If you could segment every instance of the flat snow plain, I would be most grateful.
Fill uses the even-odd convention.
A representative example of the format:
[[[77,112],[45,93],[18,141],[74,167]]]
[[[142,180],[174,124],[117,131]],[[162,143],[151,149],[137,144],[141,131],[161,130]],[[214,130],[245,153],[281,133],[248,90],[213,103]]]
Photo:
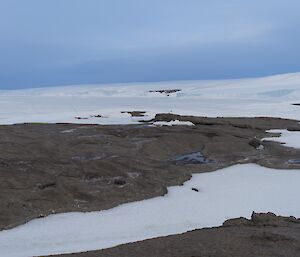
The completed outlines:
[[[300,217],[300,207],[297,201],[300,195],[300,170],[276,170],[264,168],[254,164],[232,166],[215,172],[196,175],[182,186],[168,188],[168,192],[166,196],[138,202],[128,203],[106,211],[83,213],[71,213],[54,215],[32,221],[16,228],[0,232],[0,256],[11,257],[24,257],[102,249],[125,243],[179,233],[198,228],[218,226],[227,219],[243,216],[250,217],[252,211],[263,212],[271,211],[280,215]],[[149,119],[157,113],[170,112],[181,114],[203,116],[264,116],[300,119],[300,106],[291,105],[300,101],[300,72],[263,78],[239,80],[213,81],[171,82],[166,83],[104,86],[78,86],[10,91],[0,91],[0,124],[10,124],[28,122],[68,122],[110,124],[120,124],[137,123],[139,118],[133,118],[120,111],[146,111]],[[283,137],[274,140],[286,141],[287,146],[300,146],[300,135],[296,132],[289,132],[289,138],[286,132],[281,130]],[[149,90],[164,89],[178,89],[182,91],[168,95],[157,93],[150,93]],[[90,117],[99,114],[107,118]],[[79,120],[74,117],[84,117],[89,119]],[[296,144],[290,145],[290,136]],[[199,193],[190,189],[197,188]]]
[[[218,81],[198,81],[176,82],[112,85],[95,85],[71,86],[10,91],[0,91],[0,124],[8,124],[30,122],[64,122],[110,124],[120,124],[137,123],[140,118],[132,118],[128,113],[120,113],[124,111],[146,111],[147,118],[152,118],[156,113],[171,112],[177,114],[215,117],[220,116],[263,116],[299,119],[300,115],[300,106],[290,105],[300,101],[300,73],[291,73],[293,74],[280,75],[262,78]],[[181,89],[183,90],[169,95],[158,93],[148,92],[159,89]],[[99,114],[106,118],[90,117]],[[74,117],[89,118],[79,120]]]

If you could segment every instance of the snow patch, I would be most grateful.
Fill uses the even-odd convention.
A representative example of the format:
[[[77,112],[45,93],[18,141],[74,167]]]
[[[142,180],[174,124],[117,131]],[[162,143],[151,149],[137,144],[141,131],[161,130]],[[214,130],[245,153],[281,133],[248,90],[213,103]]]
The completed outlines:
[[[275,130],[269,130],[265,132],[272,133],[277,133],[281,135],[278,137],[271,137],[263,138],[264,141],[272,141],[281,143],[288,147],[299,148],[300,148],[300,131],[289,131],[285,129],[283,130],[277,129],[273,129]]]
[[[158,126],[172,126],[176,125],[189,126],[194,126],[194,124],[192,122],[188,121],[183,121],[176,120],[172,121],[168,121],[170,122],[163,121],[159,121],[153,122],[153,125]]]

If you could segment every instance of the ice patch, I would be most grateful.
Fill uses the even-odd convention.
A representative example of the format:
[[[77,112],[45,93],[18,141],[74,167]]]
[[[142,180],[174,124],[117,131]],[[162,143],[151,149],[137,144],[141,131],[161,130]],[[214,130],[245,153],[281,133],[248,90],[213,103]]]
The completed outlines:
[[[287,163],[295,165],[300,165],[300,159],[291,159],[287,161],[289,162]]]
[[[212,163],[212,160],[211,160],[207,158],[200,152],[192,152],[194,153],[183,154],[185,155],[178,156],[175,158],[171,160],[175,162],[175,163],[180,165],[181,164],[207,164]]]

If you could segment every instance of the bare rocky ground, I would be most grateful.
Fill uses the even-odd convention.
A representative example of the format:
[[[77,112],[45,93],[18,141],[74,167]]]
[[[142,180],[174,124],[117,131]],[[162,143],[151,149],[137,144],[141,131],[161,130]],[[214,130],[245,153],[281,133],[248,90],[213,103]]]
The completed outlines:
[[[166,114],[156,115],[156,120],[165,121],[176,119],[194,122],[195,126],[152,127],[147,124],[137,125],[107,126],[64,124],[25,124],[9,126],[0,126],[0,144],[2,150],[0,154],[0,198],[1,202],[0,211],[0,229],[10,228],[32,219],[55,213],[74,211],[88,211],[112,208],[122,203],[144,199],[165,194],[168,186],[180,184],[189,179],[192,172],[204,172],[211,171],[237,163],[255,162],[267,167],[284,168],[299,168],[299,165],[287,163],[289,159],[298,159],[300,151],[295,149],[285,147],[275,142],[263,142],[264,150],[256,150],[260,143],[259,138],[266,136],[265,130],[279,128],[300,129],[298,122],[290,120],[266,118],[210,118],[188,117]],[[179,161],[182,155],[200,152],[211,162]]]
[[[168,186],[179,185],[190,178],[192,173],[207,172],[238,163],[254,162],[266,167],[281,168],[299,168],[300,164],[287,162],[291,159],[298,160],[300,155],[300,150],[285,147],[278,143],[272,142],[260,142],[261,138],[268,136],[265,130],[272,129],[279,129],[300,130],[299,121],[270,118],[209,118],[186,116],[181,116],[170,114],[158,114],[154,120],[137,125],[108,126],[92,125],[60,124],[24,124],[8,126],[0,126],[0,144],[1,148],[0,157],[0,230],[11,228],[35,218],[46,216],[50,214],[74,211],[88,211],[108,209],[123,203],[164,195],[167,191]],[[169,121],[175,119],[194,122],[195,126],[168,126],[156,127],[150,125],[152,121]],[[231,227],[225,231],[234,230],[238,233],[238,228]]]
[[[127,244],[104,250],[84,253],[65,255],[60,255],[60,257],[152,257],[259,257],[295,257],[300,256],[300,220],[293,217],[278,217],[271,213],[265,214],[257,214],[253,213],[251,220],[241,218],[225,221],[222,227],[197,230],[178,235],[171,236],[147,240],[139,242]]]

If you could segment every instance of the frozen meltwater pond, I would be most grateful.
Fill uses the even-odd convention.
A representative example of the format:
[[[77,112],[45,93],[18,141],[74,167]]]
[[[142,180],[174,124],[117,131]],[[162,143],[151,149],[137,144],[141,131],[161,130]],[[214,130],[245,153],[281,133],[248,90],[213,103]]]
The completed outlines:
[[[278,215],[293,216],[300,217],[300,207],[299,203],[300,191],[300,170],[275,170],[258,166],[254,164],[237,165],[213,172],[193,175],[192,179],[181,186],[170,187],[167,196],[125,204],[115,208],[105,211],[86,213],[71,213],[54,215],[32,221],[26,224],[10,230],[0,232],[0,250],[1,256],[10,257],[23,257],[76,252],[100,249],[111,247],[121,244],[152,238],[185,232],[194,229],[221,225],[227,219],[243,216],[250,218],[252,211],[261,212],[271,211]],[[191,189],[195,188],[200,191],[196,192]]]
[[[200,152],[194,152],[190,153],[178,156],[172,159],[172,161],[179,165],[182,164],[182,165],[187,164],[206,164],[211,163],[214,161],[207,158]]]

